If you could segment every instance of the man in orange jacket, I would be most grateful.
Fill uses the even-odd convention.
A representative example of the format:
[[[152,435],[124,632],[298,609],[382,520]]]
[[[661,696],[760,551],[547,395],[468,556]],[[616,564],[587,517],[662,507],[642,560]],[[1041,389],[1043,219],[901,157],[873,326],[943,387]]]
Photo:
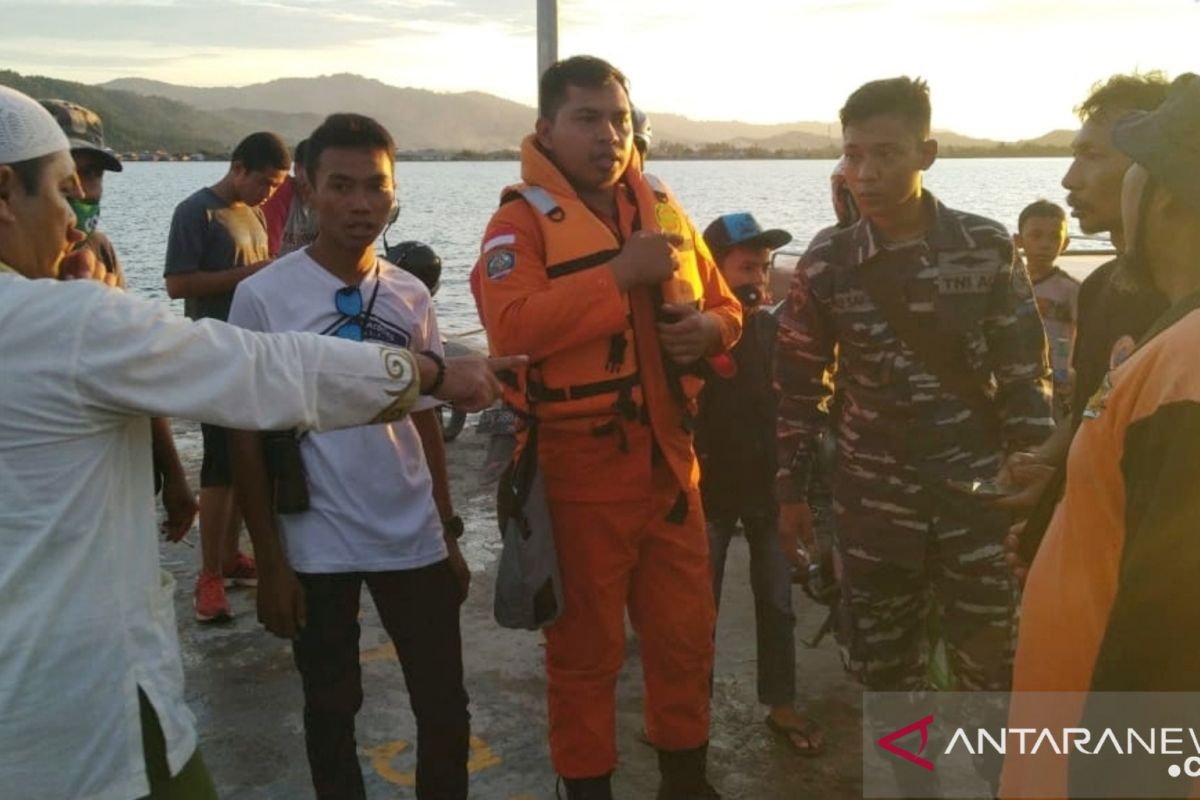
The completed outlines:
[[[483,315],[493,353],[529,353],[525,400],[539,428],[538,453],[549,500],[564,590],[564,613],[545,633],[552,760],[572,799],[611,798],[610,776],[615,766],[615,688],[625,649],[625,607],[639,636],[645,679],[646,735],[659,751],[660,800],[717,798],[705,775],[715,616],[707,545],[691,431],[694,399],[700,388],[696,365],[731,348],[741,331],[740,306],[721,278],[701,237],[665,186],[644,175],[634,149],[626,78],[613,66],[593,57],[576,57],[552,65],[541,79],[536,132],[522,143],[522,184],[506,190],[485,234],[478,265]]]
[[[1200,445],[1200,379],[1195,350],[1200,328],[1200,74],[1179,75],[1155,110],[1131,110],[1111,123],[1111,146],[1132,162],[1123,178],[1120,208],[1125,245],[1119,279],[1156,287],[1170,304],[1128,353],[1113,349],[1112,366],[1082,410],[1080,423],[1070,445],[1063,494],[1028,573],[1022,604],[1008,731],[1027,727],[1092,734],[1094,757],[1077,738],[1075,746],[1006,753],[999,797],[1195,797],[1200,794],[1191,769],[1181,779],[1179,750],[1165,743],[1157,752],[1128,747],[1106,757],[1101,736],[1107,731],[1151,731],[1195,716],[1194,694],[1200,686],[1200,650],[1193,641],[1200,626],[1200,548],[1195,547],[1200,498],[1196,490]]]

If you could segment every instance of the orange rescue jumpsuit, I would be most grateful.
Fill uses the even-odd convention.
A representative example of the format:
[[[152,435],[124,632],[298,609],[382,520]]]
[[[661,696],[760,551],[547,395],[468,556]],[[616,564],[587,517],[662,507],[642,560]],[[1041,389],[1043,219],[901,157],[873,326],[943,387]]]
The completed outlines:
[[[626,606],[640,642],[645,684],[646,733],[661,750],[689,750],[707,742],[715,615],[706,533],[698,491],[699,469],[692,446],[689,420],[701,382],[687,375],[680,380],[664,362],[655,327],[658,295],[645,287],[621,293],[607,264],[636,229],[682,234],[679,277],[689,285],[699,308],[718,319],[722,349],[733,346],[741,330],[740,306],[723,281],[703,241],[674,199],[646,182],[636,156],[616,190],[618,217],[616,228],[589,210],[531,136],[522,144],[522,186],[507,190],[485,233],[479,264],[482,309],[493,354],[528,354],[530,403],[540,427],[539,456],[549,499],[565,597],[563,616],[545,632],[551,753],[557,773],[570,778],[604,775],[615,768],[615,688],[625,649],[624,617]]]

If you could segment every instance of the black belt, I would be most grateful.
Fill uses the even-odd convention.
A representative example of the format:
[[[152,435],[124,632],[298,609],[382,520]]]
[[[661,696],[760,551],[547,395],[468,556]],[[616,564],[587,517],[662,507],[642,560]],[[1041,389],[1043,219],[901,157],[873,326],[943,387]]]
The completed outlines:
[[[621,249],[609,249],[596,252],[589,255],[546,267],[546,274],[551,279],[562,277],[607,263],[620,254]]]
[[[536,402],[561,402],[591,398],[610,393],[618,393],[626,389],[631,389],[639,384],[639,374],[635,372],[628,376],[602,381],[559,388],[548,387],[532,379],[529,382],[529,392],[532,399]]]

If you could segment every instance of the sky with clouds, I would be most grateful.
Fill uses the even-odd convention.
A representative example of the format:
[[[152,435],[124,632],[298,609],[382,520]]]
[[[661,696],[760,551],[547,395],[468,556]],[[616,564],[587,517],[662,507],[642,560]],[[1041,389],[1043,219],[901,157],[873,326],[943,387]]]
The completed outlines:
[[[833,119],[848,93],[867,80],[899,74],[922,75],[932,87],[935,126],[990,138],[1020,139],[1076,125],[1071,111],[1096,80],[1118,71],[1161,69],[1172,75],[1200,68],[1200,2],[1194,0],[582,0],[559,0],[559,56],[588,53],[606,58],[630,75],[635,103],[653,111],[682,113],[694,118],[771,122]],[[536,97],[536,0],[15,0],[1,0],[0,65],[20,72],[95,83],[129,75],[191,85],[245,85],[275,78],[353,72],[394,84],[444,91],[480,90],[533,105]]]

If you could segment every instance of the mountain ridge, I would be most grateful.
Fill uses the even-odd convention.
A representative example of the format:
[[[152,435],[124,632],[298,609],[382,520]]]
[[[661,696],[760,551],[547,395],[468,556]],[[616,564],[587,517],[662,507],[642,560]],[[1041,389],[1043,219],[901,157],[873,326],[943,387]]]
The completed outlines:
[[[390,130],[400,152],[453,153],[513,152],[535,123],[535,108],[479,91],[449,93],[395,85],[349,73],[307,78],[283,78],[242,86],[190,87],[142,78],[118,78],[96,86],[0,70],[0,82],[37,97],[60,97],[92,108],[102,115],[109,144],[120,151],[162,148],[168,151],[225,154],[243,137],[254,130],[274,130],[292,144],[308,135],[326,114],[338,111],[355,111],[373,116]],[[728,155],[833,155],[840,147],[840,126],[835,122],[808,121],[768,124],[747,123],[734,120],[694,120],[683,115],[651,112],[655,152],[676,157]],[[944,153],[983,154],[991,151],[1059,155],[1067,151],[1072,131],[1052,131],[1036,139],[1013,143],[967,137],[951,131],[934,131]]]

